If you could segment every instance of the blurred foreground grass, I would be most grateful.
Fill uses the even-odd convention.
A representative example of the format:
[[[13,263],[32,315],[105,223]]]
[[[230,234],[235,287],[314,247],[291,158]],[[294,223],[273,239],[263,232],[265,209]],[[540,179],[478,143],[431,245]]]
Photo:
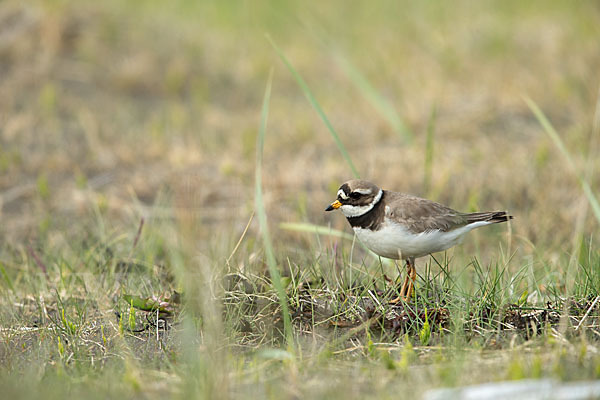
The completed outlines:
[[[0,386],[4,396],[146,397],[385,398],[408,392],[419,397],[427,388],[520,378],[592,379],[600,374],[597,297],[600,293],[600,255],[595,241],[598,224],[577,178],[584,179],[597,199],[599,183],[600,114],[598,110],[600,9],[595,3],[529,2],[324,3],[286,2],[129,2],[7,1],[0,3],[0,346]],[[264,35],[268,34],[303,78],[347,149],[361,176],[388,188],[426,196],[462,210],[507,209],[516,217],[512,225],[475,232],[456,250],[419,260],[419,296],[412,308],[391,308],[384,302],[397,271],[393,264],[379,262],[343,236],[311,233],[311,224],[349,232],[342,216],[322,213],[341,182],[353,176],[326,128]],[[263,95],[270,69],[274,70],[262,165],[262,195],[276,259],[290,307],[294,340],[283,342],[281,313],[254,215],[256,147]],[[164,321],[127,303],[122,294],[172,300],[176,290],[184,299]],[[523,99],[532,98],[556,130],[573,162],[571,168]]]

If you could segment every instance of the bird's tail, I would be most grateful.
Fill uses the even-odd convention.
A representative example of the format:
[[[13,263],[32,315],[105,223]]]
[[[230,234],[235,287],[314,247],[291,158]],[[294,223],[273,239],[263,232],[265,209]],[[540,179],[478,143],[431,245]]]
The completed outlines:
[[[481,221],[486,222],[495,223],[499,223],[508,221],[509,219],[513,219],[513,216],[507,214],[506,211],[496,211],[492,212],[481,212],[471,213],[465,214],[466,219],[468,224]]]

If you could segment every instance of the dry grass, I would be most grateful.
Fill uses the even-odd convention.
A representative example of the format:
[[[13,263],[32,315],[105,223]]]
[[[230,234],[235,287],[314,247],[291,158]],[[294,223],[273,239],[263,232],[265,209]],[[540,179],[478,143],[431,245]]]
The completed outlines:
[[[592,3],[453,2],[366,4],[285,2],[219,3],[198,2],[26,2],[7,1],[0,3],[0,203],[1,383],[9,392],[29,397],[46,384],[53,396],[76,395],[92,390],[99,396],[131,396],[282,397],[388,397],[406,389],[421,395],[424,382],[439,386],[512,378],[554,376],[566,379],[594,378],[599,370],[596,296],[600,294],[599,255],[594,235],[599,225],[576,178],[582,175],[597,197],[600,185],[599,54],[600,8]],[[448,310],[447,319],[433,328],[430,346],[422,346],[422,306],[403,329],[392,331],[362,324],[376,313],[365,311],[364,296],[381,301],[389,289],[380,272],[394,278],[396,269],[371,258],[349,240],[280,228],[281,223],[308,223],[349,232],[343,217],[322,212],[341,182],[353,176],[326,128],[264,35],[273,39],[306,82],[345,145],[361,176],[388,188],[427,196],[461,210],[506,209],[516,217],[512,225],[474,232],[465,244],[433,260],[420,259],[421,282],[423,306]],[[280,314],[269,276],[256,217],[244,231],[253,213],[256,143],[263,93],[271,67],[274,71],[263,159],[263,196],[274,246],[294,320],[296,342],[280,350]],[[168,319],[172,331],[155,329],[133,336],[113,314],[130,315],[121,294],[170,295],[175,289],[185,293],[184,307]],[[537,324],[535,335],[504,328],[507,304],[545,308],[547,300],[563,320]],[[523,99],[532,98],[557,130],[575,164],[573,171]],[[143,312],[137,312],[137,327],[148,325]],[[589,310],[580,331],[574,329]],[[349,320],[353,329],[338,326]],[[20,387],[23,378],[34,384]]]

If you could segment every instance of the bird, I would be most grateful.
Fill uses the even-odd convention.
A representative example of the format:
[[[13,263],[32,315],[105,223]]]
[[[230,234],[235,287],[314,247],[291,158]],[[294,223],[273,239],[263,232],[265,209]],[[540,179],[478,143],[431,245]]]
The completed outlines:
[[[505,211],[500,211],[465,213],[457,211],[445,205],[409,194],[380,189],[377,185],[366,180],[354,179],[344,183],[339,187],[336,200],[327,207],[325,211],[341,210],[360,241],[369,249],[379,256],[395,260],[406,260],[407,275],[399,292],[399,296],[389,303],[397,303],[403,300],[407,302],[412,298],[416,276],[415,259],[448,249],[461,242],[467,233],[479,227],[508,221],[514,218]]]

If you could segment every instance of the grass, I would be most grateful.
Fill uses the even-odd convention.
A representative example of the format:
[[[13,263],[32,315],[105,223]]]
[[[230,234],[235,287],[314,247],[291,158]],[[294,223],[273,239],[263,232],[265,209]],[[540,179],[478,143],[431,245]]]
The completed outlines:
[[[294,68],[276,44],[272,40],[268,35],[267,38],[281,59],[292,74],[313,108],[315,109],[324,123],[327,127],[336,145],[347,163],[355,178],[361,178],[356,168],[353,163],[351,158],[341,140],[321,107],[306,83]]]
[[[5,398],[118,398],[395,398],[402,392],[421,398],[429,389],[510,380],[554,378],[564,382],[599,378],[600,251],[596,243],[599,166],[597,40],[600,15],[594,5],[533,2],[394,3],[345,7],[339,1],[316,6],[295,2],[242,4],[173,2],[28,2],[6,1],[0,7],[0,164],[0,383]],[[473,232],[460,247],[418,260],[417,296],[408,304],[390,305],[405,267],[374,256],[355,240],[341,215],[323,212],[343,181],[359,174],[385,188],[421,194],[459,209],[507,209],[515,217],[510,226],[494,226]]]
[[[567,163],[572,170],[576,171],[576,167],[572,156],[566,148],[560,137],[552,125],[536,103],[527,97],[525,100],[532,111],[548,135],[564,157]],[[589,183],[582,174],[576,172],[578,180],[584,193],[592,208],[595,217],[600,223],[600,204]],[[594,154],[590,154],[590,156],[594,156]]]
[[[262,194],[262,165],[264,142],[265,140],[272,80],[272,73],[270,73],[262,108],[260,129],[258,134],[257,143],[256,171],[255,180],[255,194],[256,208],[262,233],[264,247],[272,283],[276,291],[281,309],[284,326],[285,336],[289,347],[293,347],[293,340],[291,322],[288,306],[288,299],[285,292],[275,257],[271,238],[269,232]]]

